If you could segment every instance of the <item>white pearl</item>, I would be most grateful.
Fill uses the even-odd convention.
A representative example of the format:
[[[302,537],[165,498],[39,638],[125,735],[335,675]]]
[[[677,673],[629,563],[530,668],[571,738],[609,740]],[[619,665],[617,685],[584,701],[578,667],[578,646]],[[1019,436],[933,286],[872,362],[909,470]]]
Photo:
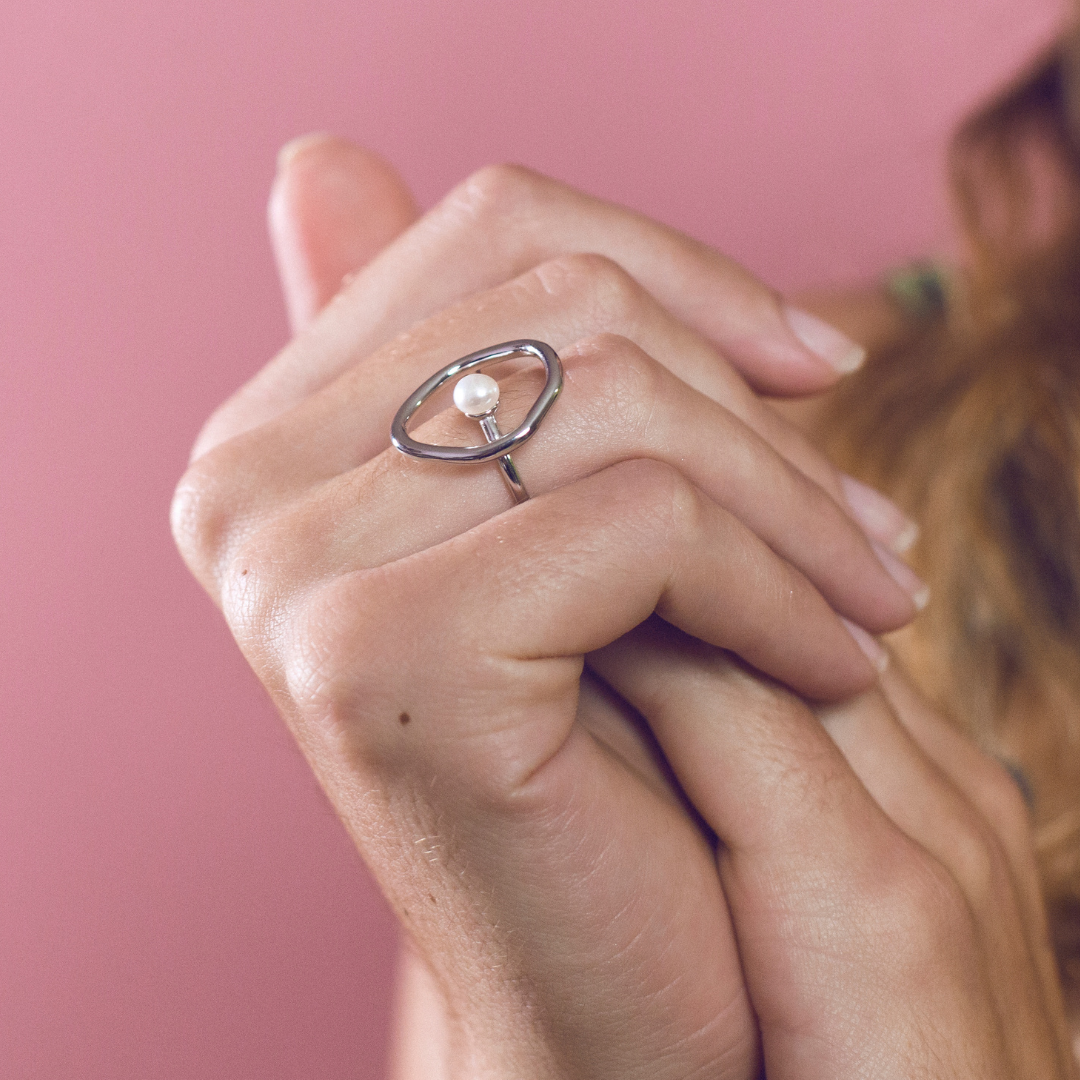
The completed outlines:
[[[453,398],[455,406],[467,416],[475,418],[490,414],[499,403],[499,387],[497,382],[489,376],[481,373],[473,373],[462,377],[454,387]]]

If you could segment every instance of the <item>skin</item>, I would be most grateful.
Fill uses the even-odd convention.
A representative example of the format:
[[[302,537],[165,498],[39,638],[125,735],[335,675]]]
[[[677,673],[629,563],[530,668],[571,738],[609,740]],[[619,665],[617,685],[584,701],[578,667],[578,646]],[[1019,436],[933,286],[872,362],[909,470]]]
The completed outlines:
[[[336,139],[314,139],[287,155],[271,201],[271,222],[297,339],[208,422],[174,502],[174,533],[189,565],[214,597],[405,926],[413,949],[398,1075],[473,1077],[840,1077],[1073,1077],[1074,1073],[1034,866],[1027,813],[1011,779],[937,718],[894,666],[882,679],[840,616],[876,634],[910,620],[918,587],[883,551],[905,528],[901,515],[860,513],[835,470],[753,393],[822,391],[837,375],[793,339],[776,297],[730,262],[653,224],[516,169],[485,170],[415,224],[407,191],[383,162]],[[550,340],[566,361],[567,387],[539,436],[516,455],[535,499],[514,509],[495,472],[407,460],[386,448],[389,419],[404,396],[436,368],[473,348],[520,335]],[[444,411],[417,430],[426,441],[463,442],[476,435],[464,418]],[[535,379],[521,371],[500,380],[510,416],[535,397]]]

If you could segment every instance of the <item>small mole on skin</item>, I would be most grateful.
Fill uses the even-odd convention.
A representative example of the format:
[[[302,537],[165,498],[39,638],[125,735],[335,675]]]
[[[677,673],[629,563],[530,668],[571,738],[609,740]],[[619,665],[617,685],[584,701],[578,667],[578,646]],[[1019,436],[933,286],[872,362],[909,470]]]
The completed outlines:
[[[410,715],[406,712],[402,712],[399,717],[399,723],[404,726],[410,723],[411,719]]]
[[[429,898],[430,900],[433,904],[437,904],[437,901],[434,895],[430,894],[429,893]]]
[[[248,574],[249,571],[246,567],[245,569],[241,571],[241,576],[244,576]]]

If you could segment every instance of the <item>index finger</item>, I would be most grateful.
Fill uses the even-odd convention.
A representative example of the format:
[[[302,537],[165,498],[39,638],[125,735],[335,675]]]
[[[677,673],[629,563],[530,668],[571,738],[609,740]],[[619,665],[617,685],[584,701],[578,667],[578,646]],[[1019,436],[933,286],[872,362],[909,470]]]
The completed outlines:
[[[309,335],[300,336],[217,413],[199,438],[198,452],[282,413],[418,321],[468,295],[499,285],[543,262],[570,253],[595,253],[617,262],[678,319],[713,341],[756,390],[778,396],[819,392],[862,362],[863,351],[846,337],[811,316],[787,307],[777,294],[736,263],[703,244],[631,210],[598,200],[521,167],[501,165],[485,168],[466,181],[368,264],[317,319]]]

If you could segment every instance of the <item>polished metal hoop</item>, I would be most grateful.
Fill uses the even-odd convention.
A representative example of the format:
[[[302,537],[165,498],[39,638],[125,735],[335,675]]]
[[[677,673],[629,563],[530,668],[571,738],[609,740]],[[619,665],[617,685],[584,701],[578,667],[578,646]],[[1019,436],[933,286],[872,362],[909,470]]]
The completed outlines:
[[[537,340],[523,339],[508,342],[475,352],[446,366],[423,383],[404,403],[395,416],[391,430],[391,445],[408,456],[451,462],[476,463],[497,459],[505,479],[517,502],[521,502],[529,497],[510,454],[533,435],[562,388],[563,370],[559,357],[551,346]],[[431,395],[450,380],[519,355],[528,355],[542,361],[546,372],[545,386],[520,425],[513,432],[503,435],[495,422],[497,403],[483,414],[470,414],[480,423],[487,445],[459,447],[425,443],[413,439],[406,430],[409,420]]]

